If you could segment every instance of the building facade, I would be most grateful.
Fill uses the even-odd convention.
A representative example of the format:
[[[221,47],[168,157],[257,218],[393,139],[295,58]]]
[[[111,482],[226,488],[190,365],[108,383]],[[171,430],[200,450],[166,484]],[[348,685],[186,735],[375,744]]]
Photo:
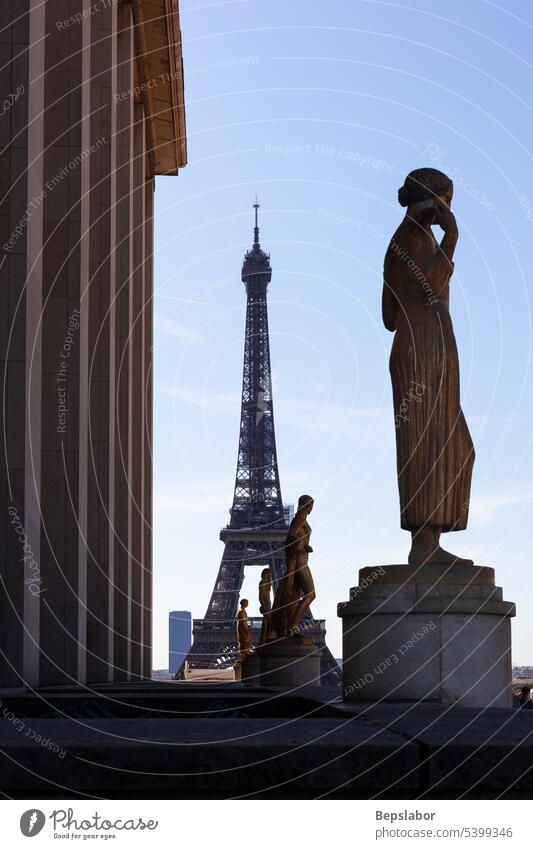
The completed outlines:
[[[192,614],[188,611],[173,611],[169,613],[169,672],[172,676],[178,671],[186,657],[191,646],[192,638]]]
[[[0,460],[0,686],[45,685],[137,680],[151,675],[152,543],[152,493],[151,454],[152,398],[153,195],[155,175],[174,175],[186,162],[181,39],[176,0],[19,0],[0,4],[0,87],[3,103],[0,125],[0,371],[2,379],[2,424]]]

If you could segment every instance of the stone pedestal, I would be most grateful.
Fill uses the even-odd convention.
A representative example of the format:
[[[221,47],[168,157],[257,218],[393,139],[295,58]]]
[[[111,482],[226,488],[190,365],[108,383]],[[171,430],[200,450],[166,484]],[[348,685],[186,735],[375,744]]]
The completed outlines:
[[[241,667],[241,681],[256,685],[260,685],[260,659],[256,651],[247,655]]]
[[[337,605],[343,626],[343,699],[349,701],[412,701],[425,700],[446,704],[458,703],[466,707],[512,707],[511,670],[511,619],[515,614],[515,604],[502,600],[502,590],[494,584],[494,569],[481,567],[387,565],[360,569],[359,585],[350,591],[350,600]]]
[[[322,649],[313,644],[309,645],[294,643],[273,642],[256,648],[256,654],[260,657],[261,685],[266,686],[281,686],[295,688],[307,685],[320,686],[320,666]]]

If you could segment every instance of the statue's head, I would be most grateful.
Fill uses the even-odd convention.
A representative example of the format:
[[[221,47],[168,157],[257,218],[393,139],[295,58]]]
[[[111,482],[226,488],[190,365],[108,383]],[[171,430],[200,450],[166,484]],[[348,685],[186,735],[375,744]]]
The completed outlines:
[[[453,182],[447,175],[437,169],[429,168],[421,168],[412,171],[408,174],[403,185],[398,191],[398,201],[402,207],[411,207],[415,204],[419,204],[425,201],[432,202],[442,202],[450,206],[453,193]]]
[[[307,514],[311,512],[313,508],[314,502],[313,498],[309,495],[300,495],[298,502],[298,510],[304,510]]]
[[[244,608],[248,607],[249,602],[248,599],[243,598],[242,600],[241,598],[240,604],[241,608],[246,609]]]
[[[264,580],[271,580],[272,578],[272,573],[270,568],[264,568],[261,573],[261,579]]]

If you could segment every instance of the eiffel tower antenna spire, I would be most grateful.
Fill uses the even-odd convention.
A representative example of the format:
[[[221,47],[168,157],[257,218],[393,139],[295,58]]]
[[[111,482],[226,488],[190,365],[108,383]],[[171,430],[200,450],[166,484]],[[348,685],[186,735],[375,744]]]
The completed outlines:
[[[258,202],[258,197],[256,193],[255,198],[255,202],[253,205],[255,212],[255,216],[254,239],[254,247],[259,248],[259,235],[258,216],[258,212],[260,205]]]

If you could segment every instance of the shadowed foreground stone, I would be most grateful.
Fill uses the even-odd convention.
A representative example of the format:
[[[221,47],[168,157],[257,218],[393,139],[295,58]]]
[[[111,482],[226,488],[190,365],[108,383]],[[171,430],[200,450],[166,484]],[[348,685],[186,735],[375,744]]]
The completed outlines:
[[[181,797],[211,795],[223,798],[258,794],[315,796],[332,791],[339,786],[356,794],[378,791],[393,780],[404,790],[416,790],[420,756],[417,747],[396,735],[351,718],[345,726],[332,719],[277,721],[261,719],[121,720],[97,720],[82,731],[67,720],[38,720],[34,725],[39,733],[51,739],[67,752],[63,759],[35,744],[31,745],[13,729],[3,736],[0,788],[13,796],[41,795],[69,796],[73,793],[98,796]],[[406,767],[413,771],[404,781]]]
[[[432,791],[427,795],[457,798],[463,795],[467,798],[504,796],[510,798],[531,795],[533,787],[533,711],[489,709],[482,711],[467,708],[432,705],[382,705],[365,708],[365,716],[389,733],[401,733],[420,746],[422,782]]]
[[[212,685],[171,684],[100,688],[96,691],[50,689],[35,695],[0,692],[2,711],[9,711],[0,722],[0,791],[16,798],[66,798],[89,796],[108,798],[177,798],[261,796],[265,798],[315,798],[325,794],[333,797],[454,798],[462,795],[488,798],[503,794],[512,797],[530,795],[533,788],[533,712],[405,704],[367,705],[341,703],[338,688],[302,688],[293,692],[244,684]],[[35,742],[36,733],[48,743]]]

